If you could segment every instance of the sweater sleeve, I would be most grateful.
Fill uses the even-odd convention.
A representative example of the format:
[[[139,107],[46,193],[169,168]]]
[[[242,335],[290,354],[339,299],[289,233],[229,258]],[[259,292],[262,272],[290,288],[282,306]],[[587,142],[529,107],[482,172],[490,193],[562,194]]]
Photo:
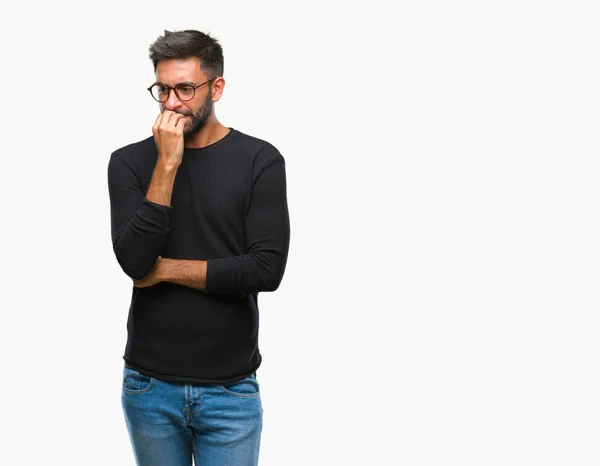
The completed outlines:
[[[169,215],[171,207],[156,204],[146,199],[144,190],[140,184],[132,161],[126,159],[126,154],[116,151],[111,156],[108,166],[108,184],[111,210],[111,232],[113,247],[116,258],[122,269],[129,277],[135,280],[141,279],[149,273],[163,248],[169,229]]]
[[[277,289],[283,277],[288,255],[290,232],[290,224],[287,204],[285,162],[282,155],[278,154],[264,162],[257,168],[252,190],[251,200],[246,220],[246,234],[248,253],[238,256],[208,260],[207,266],[206,293],[241,295],[266,291],[273,291]]]

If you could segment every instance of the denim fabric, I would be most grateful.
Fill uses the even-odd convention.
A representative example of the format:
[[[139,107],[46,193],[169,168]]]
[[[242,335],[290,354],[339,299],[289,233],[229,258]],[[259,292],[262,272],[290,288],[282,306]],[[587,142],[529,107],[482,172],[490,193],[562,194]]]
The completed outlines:
[[[178,382],[169,382],[144,375],[125,364],[123,376],[122,405],[131,442],[138,466],[191,466],[193,457],[195,466],[254,466],[258,464],[258,460],[263,413],[256,373],[240,381],[218,385],[207,385]]]

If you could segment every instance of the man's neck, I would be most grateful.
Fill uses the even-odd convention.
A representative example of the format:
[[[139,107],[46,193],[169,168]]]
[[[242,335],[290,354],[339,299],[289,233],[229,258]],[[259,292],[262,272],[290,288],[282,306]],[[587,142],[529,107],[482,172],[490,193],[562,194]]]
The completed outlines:
[[[215,143],[224,137],[229,133],[230,129],[222,124],[215,118],[210,118],[206,123],[197,133],[185,138],[185,148],[202,148]]]

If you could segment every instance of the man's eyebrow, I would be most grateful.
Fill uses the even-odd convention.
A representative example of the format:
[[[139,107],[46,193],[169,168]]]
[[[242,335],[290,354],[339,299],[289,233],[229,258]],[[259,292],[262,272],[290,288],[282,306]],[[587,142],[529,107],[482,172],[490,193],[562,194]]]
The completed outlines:
[[[194,86],[196,85],[192,82],[184,81],[186,82],[180,82],[176,84],[173,87],[181,85],[185,85]],[[169,87],[168,85],[162,82],[158,81],[153,84],[154,85],[160,85],[162,86]]]

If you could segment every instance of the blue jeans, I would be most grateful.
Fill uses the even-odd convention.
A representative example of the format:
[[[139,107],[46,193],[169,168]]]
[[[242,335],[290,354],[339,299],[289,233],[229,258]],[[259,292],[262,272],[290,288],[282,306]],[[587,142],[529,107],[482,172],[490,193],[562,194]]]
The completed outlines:
[[[123,378],[122,405],[131,442],[138,466],[191,466],[193,457],[195,466],[256,466],[258,461],[263,412],[259,392],[259,385],[254,374],[240,381],[218,385],[193,384],[180,382],[169,382],[144,375],[125,364]]]

